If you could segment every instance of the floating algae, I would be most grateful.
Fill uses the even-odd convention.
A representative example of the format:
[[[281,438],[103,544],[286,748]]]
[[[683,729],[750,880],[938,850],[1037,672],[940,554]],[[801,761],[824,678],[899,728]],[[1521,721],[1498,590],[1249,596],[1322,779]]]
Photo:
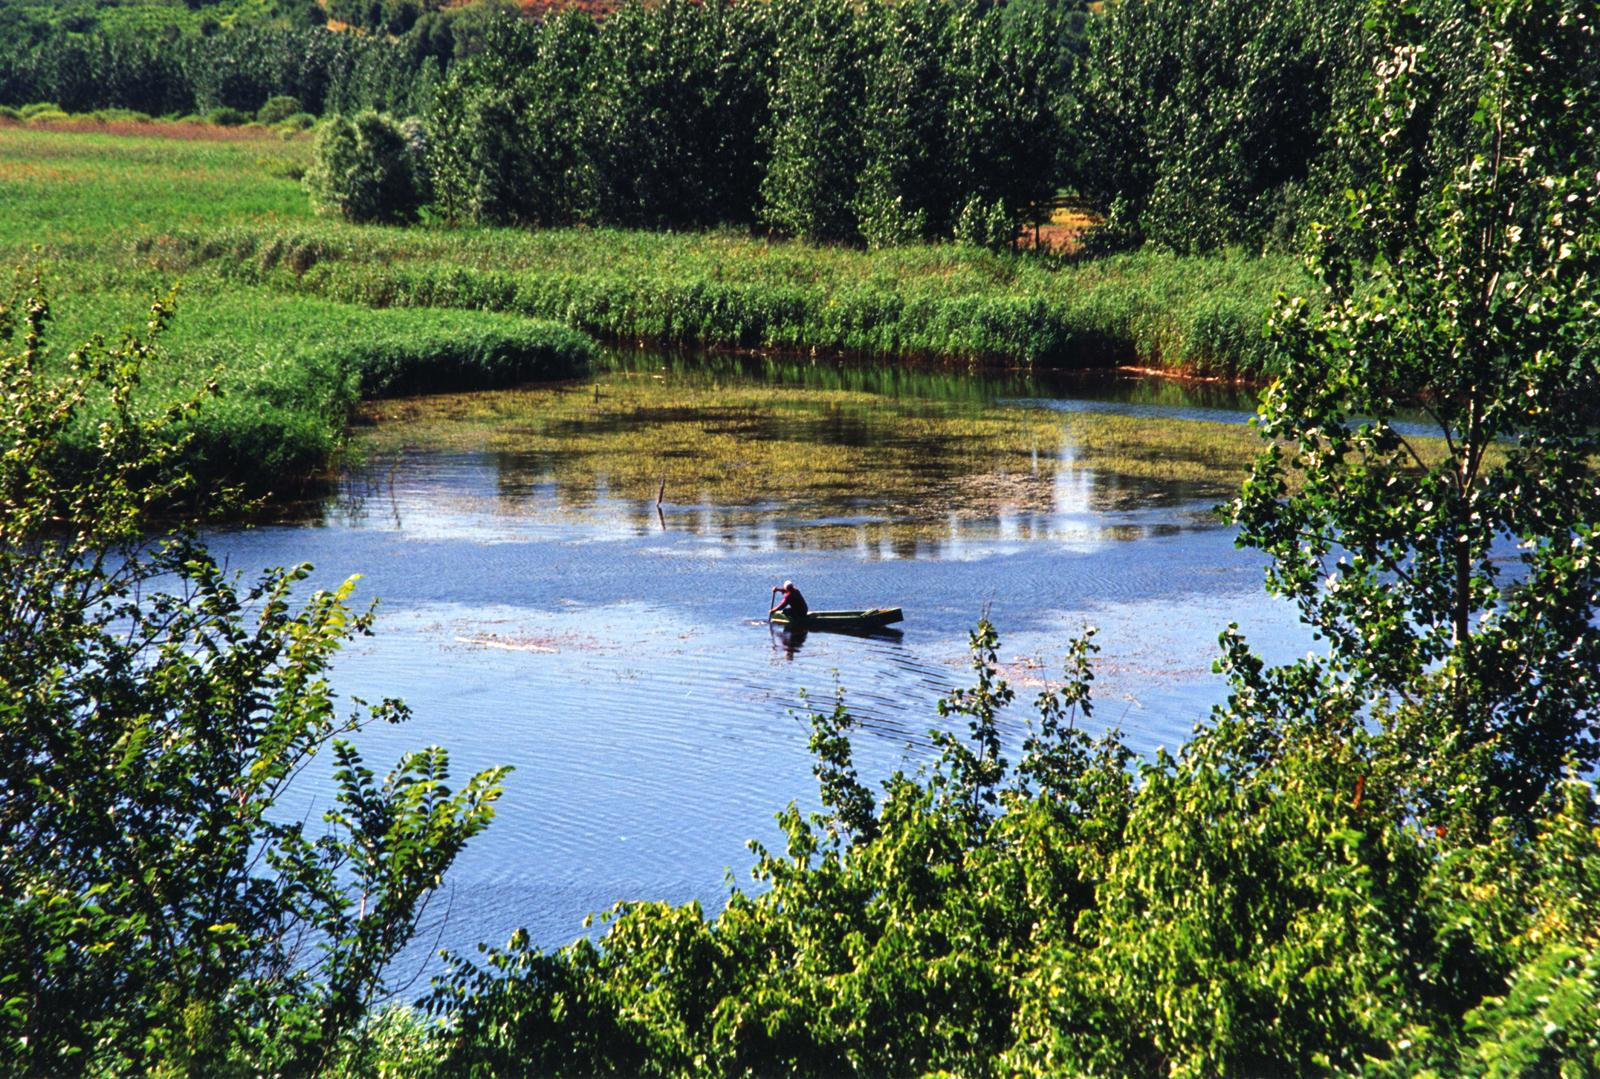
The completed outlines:
[[[520,389],[374,402],[364,407],[360,447],[377,473],[387,457],[418,452],[491,454],[498,476],[492,492],[480,493],[491,512],[516,515],[551,510],[576,519],[599,511],[622,516],[636,532],[661,528],[736,535],[780,523],[787,543],[810,548],[864,545],[902,556],[960,534],[1044,535],[1073,529],[1070,518],[1138,506],[1217,503],[1234,492],[1261,444],[1243,425],[1023,408],[954,395],[947,400],[889,394],[839,385],[777,385],[722,375],[713,380],[662,365],[653,370],[615,370],[582,381]],[[1144,525],[1128,524],[1129,536],[1147,535]]]

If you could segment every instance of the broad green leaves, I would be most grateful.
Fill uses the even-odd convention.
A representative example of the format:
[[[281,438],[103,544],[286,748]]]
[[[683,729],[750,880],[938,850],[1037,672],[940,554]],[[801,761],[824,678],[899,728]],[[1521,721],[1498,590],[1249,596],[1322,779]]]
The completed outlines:
[[[1559,779],[1566,760],[1592,763],[1596,751],[1594,702],[1600,689],[1600,638],[1593,626],[1600,576],[1592,551],[1600,518],[1595,397],[1600,388],[1597,275],[1600,271],[1600,161],[1592,134],[1600,116],[1600,62],[1589,5],[1523,0],[1491,3],[1462,13],[1476,29],[1480,106],[1451,166],[1422,165],[1416,146],[1435,144],[1410,118],[1442,114],[1447,58],[1401,39],[1382,67],[1366,131],[1385,165],[1373,186],[1352,193],[1342,235],[1360,235],[1376,262],[1334,245],[1312,264],[1327,288],[1321,305],[1286,299],[1271,325],[1281,376],[1264,398],[1258,423],[1275,444],[1263,455],[1235,508],[1244,541],[1270,553],[1269,586],[1294,600],[1330,644],[1335,674],[1384,703],[1439,786],[1425,797],[1462,807],[1470,775],[1481,773],[1480,812],[1525,811]]]
[[[487,771],[453,794],[440,748],[414,755],[380,785],[339,738],[368,722],[401,720],[405,708],[392,700],[344,714],[326,675],[342,642],[371,630],[371,615],[351,608],[354,580],[296,606],[292,593],[310,567],[268,571],[247,589],[215,563],[189,530],[150,531],[153,511],[185,506],[192,522],[216,501],[178,467],[198,396],[148,418],[133,408],[133,388],[171,313],[170,298],[154,303],[145,335],[81,346],[65,374],[41,368],[48,309],[35,284],[16,307],[0,308],[0,547],[0,1032],[8,1067],[22,1074],[155,1072],[201,1074],[320,1070],[343,1056],[383,981],[384,966],[410,936],[418,909],[462,845],[488,823],[503,772]],[[326,835],[313,841],[271,812],[287,785],[331,742],[339,759],[339,800]],[[93,439],[67,441],[76,425],[91,422]]]

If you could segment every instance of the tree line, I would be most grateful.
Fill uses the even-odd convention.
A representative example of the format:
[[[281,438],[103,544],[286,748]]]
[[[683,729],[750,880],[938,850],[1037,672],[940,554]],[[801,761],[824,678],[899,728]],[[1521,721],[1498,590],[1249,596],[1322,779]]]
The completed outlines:
[[[426,115],[430,153],[409,163],[422,199],[448,218],[547,227],[580,223],[675,229],[731,225],[809,239],[880,246],[948,238],[997,248],[1012,243],[1019,226],[1044,222],[1062,193],[1103,215],[1090,247],[1105,250],[1148,243],[1187,253],[1240,245],[1253,250],[1295,247],[1311,221],[1338,218],[1343,192],[1377,180],[1375,161],[1343,134],[1360,124],[1381,52],[1361,0],[1313,4],[1298,0],[1124,0],[1096,13],[1045,0],[989,5],[972,0],[909,0],[842,5],[816,0],[629,4],[601,23],[572,11],[538,24],[507,18],[487,23],[476,50],[449,67]],[[1411,15],[1446,74],[1428,115],[1412,120],[1436,145],[1417,148],[1418,184],[1437,177],[1440,158],[1478,105],[1468,22],[1456,0],[1428,0]],[[420,204],[376,208],[373,217],[405,218]]]
[[[1058,184],[1063,81],[1078,22],[1045,3],[990,7],[972,3],[836,4],[807,0],[750,3],[669,1],[653,5],[630,4],[601,22],[571,11],[541,24],[506,18],[491,26],[482,49],[451,66],[427,115],[427,154],[411,164],[436,208],[452,217],[490,223],[539,225],[607,223],[646,228],[757,227],[825,242],[890,244],[951,235],[979,243],[1008,242],[1016,219],[1044,214]],[[405,217],[415,206],[374,207],[371,216]],[[326,201],[340,203],[342,192],[328,188]]]
[[[676,229],[731,225],[821,241],[883,245],[949,237],[993,247],[1011,242],[1019,225],[1044,221],[1062,192],[1105,218],[1091,245],[1103,249],[1150,244],[1190,253],[1237,245],[1256,250],[1298,244],[1309,221],[1336,218],[1344,192],[1373,180],[1372,163],[1339,136],[1360,118],[1381,53],[1362,0],[1121,0],[1093,13],[1077,0],[877,0],[859,5],[796,0],[631,3],[598,22],[577,9],[532,22],[504,4],[341,3],[329,10],[351,26],[335,33],[293,6],[269,20],[236,17],[225,27],[82,22],[0,7],[0,105],[49,102],[74,113],[113,105],[156,115],[230,109],[253,115],[272,97],[291,96],[310,114],[354,114],[365,109],[427,122],[428,154],[375,165],[409,170],[418,199],[364,210],[368,219],[406,219],[423,203],[456,220],[543,226],[581,223]],[[1412,120],[1439,144],[1417,151],[1424,172],[1477,108],[1468,25],[1458,0],[1423,0],[1409,15],[1446,71],[1435,113]],[[362,201],[331,189],[324,201],[347,212]]]
[[[1018,225],[1046,217],[1057,193],[1071,195],[1107,219],[1094,242],[1103,248],[1149,243],[1182,251],[1288,246],[1366,175],[1363,162],[1342,152],[1337,134],[1359,114],[1379,55],[1361,0],[1121,0],[1093,13],[1077,0],[907,0],[840,5],[808,0],[633,3],[599,21],[573,10],[536,22],[489,2],[455,8],[346,1],[333,9],[351,29],[239,19],[208,34],[19,21],[0,41],[0,104],[50,101],[73,112],[113,105],[156,114],[231,108],[253,113],[272,95],[291,95],[313,114],[375,111],[427,119],[432,152],[421,162],[430,202],[448,216],[485,222],[550,225],[584,222],[673,229],[728,224],[823,240],[881,245],[950,236],[984,244],[1008,241]],[[1428,0],[1412,14],[1448,67],[1471,63],[1458,3]],[[1457,130],[1476,105],[1469,78],[1441,105]]]
[[[225,26],[206,14],[187,20],[185,9],[165,9],[161,21],[112,20],[109,10],[101,21],[85,15],[56,13],[51,18],[32,8],[0,6],[0,105],[18,106],[47,102],[71,113],[109,108],[127,109],[155,116],[205,113],[224,108],[254,115],[271,97],[293,97],[311,114],[353,112],[370,107],[404,115],[426,111],[444,66],[456,52],[454,26],[463,25],[462,48],[470,47],[471,29],[481,12],[435,17],[417,33],[394,39],[382,34],[334,33],[305,13],[327,18],[320,6],[309,2],[274,18],[236,18]]]

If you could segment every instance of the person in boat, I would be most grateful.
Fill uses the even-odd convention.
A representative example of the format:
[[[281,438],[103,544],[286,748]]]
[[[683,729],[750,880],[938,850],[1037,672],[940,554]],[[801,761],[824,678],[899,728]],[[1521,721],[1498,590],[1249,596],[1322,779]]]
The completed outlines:
[[[776,588],[772,591],[782,593],[778,604],[769,610],[769,616],[784,612],[793,621],[797,622],[805,618],[809,610],[806,600],[790,579],[786,580],[780,589]]]

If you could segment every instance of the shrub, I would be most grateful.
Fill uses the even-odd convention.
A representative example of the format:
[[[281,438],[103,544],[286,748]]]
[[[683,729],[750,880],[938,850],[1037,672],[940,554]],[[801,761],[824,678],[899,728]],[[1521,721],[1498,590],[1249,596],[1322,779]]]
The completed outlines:
[[[40,124],[66,121],[71,119],[71,115],[61,110],[41,110],[28,117],[27,122],[31,124]]]
[[[210,110],[204,117],[205,122],[220,126],[239,126],[251,120],[250,114],[241,110],[225,106]]]
[[[899,246],[919,242],[927,232],[927,215],[924,209],[908,209],[904,196],[890,193],[881,187],[866,186],[856,200],[855,205],[860,233],[870,249]]]
[[[20,111],[16,107],[0,105],[0,119],[14,121],[18,121],[22,119]]]
[[[422,905],[462,846],[488,823],[504,769],[486,770],[452,793],[445,750],[435,747],[407,755],[381,780],[343,737],[366,723],[405,719],[405,705],[393,700],[346,715],[324,677],[340,645],[369,628],[371,615],[351,608],[352,580],[297,607],[292,594],[311,568],[269,569],[247,587],[210,557],[192,530],[217,496],[183,467],[185,425],[206,414],[201,393],[144,419],[124,407],[170,311],[170,300],[151,306],[150,336],[85,344],[71,372],[41,370],[39,342],[50,314],[36,290],[0,319],[0,392],[9,403],[0,422],[0,499],[8,508],[0,518],[0,775],[6,836],[0,874],[0,1030],[12,1074],[325,1074],[361,1037],[368,1000],[385,992],[385,968],[411,937]],[[323,749],[334,756],[336,792],[321,835],[273,811],[287,784]],[[179,523],[151,535],[146,514],[153,501],[190,506]],[[71,434],[95,415],[96,443],[73,448]],[[417,1047],[425,1027],[394,1034]]]
[[[305,184],[319,210],[337,212],[348,220],[360,222],[388,222],[412,219],[422,204],[424,191],[419,179],[419,165],[403,130],[391,117],[368,110],[351,119],[336,117],[326,122],[318,131],[314,163],[306,177]]]
[[[987,200],[975,194],[962,208],[955,224],[954,237],[957,242],[996,251],[1011,247],[1016,233],[1015,221],[1002,200]]]
[[[42,113],[56,113],[64,111],[58,105],[48,102],[42,102],[25,105],[20,108],[20,115],[23,120],[30,120]]]
[[[288,95],[276,95],[268,98],[257,112],[256,119],[263,124],[276,124],[303,112],[303,106],[298,98]]]

